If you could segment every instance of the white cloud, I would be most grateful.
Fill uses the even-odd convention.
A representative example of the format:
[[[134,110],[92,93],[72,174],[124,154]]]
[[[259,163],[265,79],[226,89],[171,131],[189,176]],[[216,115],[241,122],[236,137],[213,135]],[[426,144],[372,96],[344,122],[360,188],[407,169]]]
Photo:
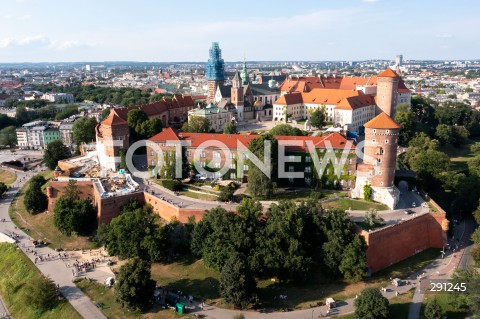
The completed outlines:
[[[18,20],[23,21],[27,20],[31,18],[31,15],[27,14],[28,15],[24,15],[17,18]]]
[[[12,38],[8,38],[0,39],[0,48],[5,49],[11,49],[16,47],[18,48],[22,47],[23,48],[27,47],[34,48],[44,48],[52,50],[62,51],[80,47],[92,47],[97,45],[94,43],[82,43],[76,40],[53,40],[43,35],[37,35],[16,39]]]
[[[437,38],[443,38],[445,39],[454,37],[453,36],[453,35],[445,33],[443,34],[436,35]]]

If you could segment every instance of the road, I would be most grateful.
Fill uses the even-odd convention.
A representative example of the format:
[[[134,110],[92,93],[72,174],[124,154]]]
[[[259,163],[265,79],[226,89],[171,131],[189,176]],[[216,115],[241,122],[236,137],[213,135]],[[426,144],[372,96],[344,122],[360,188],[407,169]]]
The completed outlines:
[[[43,274],[51,278],[54,282],[60,286],[60,291],[78,312],[82,317],[92,319],[107,319],[102,313],[81,290],[72,283],[72,275],[71,268],[67,268],[63,260],[59,259],[55,259],[47,262],[39,262],[35,265]],[[9,235],[13,233],[17,234],[19,238],[17,245],[24,252],[28,258],[34,262],[36,256],[46,257],[47,255],[56,256],[59,254],[53,250],[47,247],[40,248],[36,248],[37,255],[27,252],[27,249],[33,249],[30,237],[12,223],[8,214],[8,210],[16,193],[29,179],[35,175],[39,171],[29,171],[25,172],[16,172],[17,178],[0,202],[0,219],[5,219],[7,222],[0,222],[0,232]]]

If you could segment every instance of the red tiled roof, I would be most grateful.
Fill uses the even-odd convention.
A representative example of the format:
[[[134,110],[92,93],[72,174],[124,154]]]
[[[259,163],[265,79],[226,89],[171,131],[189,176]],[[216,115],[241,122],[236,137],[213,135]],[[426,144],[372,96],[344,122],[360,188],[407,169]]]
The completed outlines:
[[[373,75],[368,77],[336,77],[332,76],[326,77],[301,77],[292,79],[288,78],[281,84],[280,89],[281,91],[296,92],[309,92],[315,89],[332,89],[355,90],[359,86],[364,86],[366,85],[377,86],[377,75]]]
[[[110,114],[106,119],[101,122],[102,125],[107,125],[111,126],[118,125],[128,125],[127,121],[126,121],[120,117],[115,113],[114,112],[110,112]]]
[[[400,125],[396,122],[389,116],[385,113],[383,112],[368,122],[363,125],[367,128],[384,129],[399,129]]]
[[[389,77],[394,78],[398,76],[391,68],[387,67],[384,71],[379,74],[378,73],[378,77]]]
[[[169,110],[182,107],[194,107],[194,102],[191,96],[186,96],[176,95],[171,99],[167,98],[163,98],[162,100],[154,102],[149,104],[133,106],[118,108],[114,108],[114,111],[117,115],[127,121],[128,111],[135,109],[143,110],[149,117],[157,116],[158,115]]]
[[[242,134],[199,133],[177,132],[170,128],[168,128],[148,140],[159,143],[160,142],[181,140],[190,141],[192,147],[200,147],[203,143],[210,142],[219,142],[218,148],[237,149],[238,144],[240,143],[247,147],[252,140],[257,138],[261,135],[248,133]],[[345,137],[338,133],[333,133],[323,137],[301,136],[276,136],[275,138],[279,141],[292,141],[294,140],[303,142],[301,146],[288,146],[286,150],[293,151],[303,151],[308,152],[306,141],[312,141],[316,149],[317,148],[325,148],[329,145],[334,148],[345,148],[347,141]],[[216,147],[216,145],[206,144],[203,146],[212,147]]]
[[[281,96],[274,104],[281,105],[288,105],[302,103],[310,103],[326,105],[336,105],[336,108],[341,109],[354,109],[375,104],[374,100],[371,96],[363,94],[363,91],[351,90],[329,89],[315,89],[310,92],[304,93],[288,93]]]

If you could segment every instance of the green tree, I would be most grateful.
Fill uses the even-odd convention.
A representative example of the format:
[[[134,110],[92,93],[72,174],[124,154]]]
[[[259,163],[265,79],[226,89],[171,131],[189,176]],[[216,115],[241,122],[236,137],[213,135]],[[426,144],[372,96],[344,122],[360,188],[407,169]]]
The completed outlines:
[[[476,155],[475,157],[471,158],[469,158],[467,162],[469,170],[470,173],[480,177],[480,155]]]
[[[0,182],[0,195],[4,194],[7,190],[8,188],[6,184],[2,182]]]
[[[102,110],[101,119],[102,121],[107,118],[110,114],[111,109],[110,108],[106,108]]]
[[[466,143],[467,142],[470,135],[470,133],[465,126],[453,126],[452,130],[453,134],[453,144],[458,147]]]
[[[143,138],[143,139],[147,139],[161,132],[163,127],[162,122],[160,119],[156,118],[152,118],[140,124],[139,125],[137,134]]]
[[[83,117],[76,120],[73,125],[72,130],[74,140],[76,145],[80,145],[83,143],[90,143],[95,141],[95,128],[98,123],[96,119],[92,118]]]
[[[221,270],[219,284],[220,295],[224,298],[227,303],[232,304],[237,307],[246,308],[251,303],[255,296],[256,288],[256,282],[252,272],[249,268],[244,256],[237,253],[232,253]]]
[[[475,142],[475,143],[471,145],[470,149],[472,153],[480,155],[480,142]]]
[[[476,209],[473,213],[473,215],[477,223],[480,224],[480,199],[478,205]]]
[[[270,198],[273,194],[274,182],[276,182],[276,175],[278,163],[278,141],[274,138],[272,134],[262,134],[260,137],[253,140],[248,144],[248,149],[263,162],[264,158],[265,146],[264,141],[270,141],[270,154],[271,164],[270,177],[264,174],[250,159],[246,161],[249,168],[248,177],[249,182],[247,188],[251,195],[256,198]]]
[[[58,140],[55,141],[51,142],[50,142],[44,154],[44,162],[47,167],[52,170],[57,166],[59,160],[62,160],[71,157],[71,153],[69,149],[64,145],[62,141]]]
[[[57,295],[57,291],[55,283],[50,279],[42,275],[38,275],[40,276],[35,276],[29,279],[26,289],[30,297],[29,301],[32,306],[38,311],[43,312],[48,310],[54,308],[58,300]]]
[[[109,253],[117,256],[121,259],[136,257],[152,261],[160,261],[166,254],[168,243],[168,236],[165,227],[160,227],[158,223],[158,216],[152,212],[151,206],[146,206],[140,207],[138,202],[134,202],[124,207],[120,215],[112,219],[111,224],[101,225],[98,232],[99,242],[105,245]]]
[[[190,116],[187,123],[186,123],[182,126],[182,130],[186,132],[195,133],[208,133],[210,130],[211,123],[210,122],[207,118],[199,116]]]
[[[359,235],[355,235],[353,241],[347,245],[343,253],[343,256],[339,266],[339,271],[343,274],[344,278],[352,282],[358,282],[363,278],[365,274],[368,269],[366,253],[367,246],[363,238]]]
[[[71,104],[69,104],[65,106],[62,111],[57,113],[55,117],[56,120],[62,120],[67,118],[71,116],[79,113],[77,105]]]
[[[326,240],[322,245],[322,261],[329,273],[335,276],[342,274],[339,268],[343,258],[343,252],[346,246],[353,241],[355,234],[355,225],[344,210],[330,209],[324,216],[322,219],[322,227],[325,238],[326,236]]]
[[[217,201],[224,202],[231,200],[235,191],[235,189],[229,186],[226,186],[222,188],[220,194]]]
[[[363,188],[364,201],[365,200],[369,201],[371,200],[372,192],[372,188],[370,184],[365,184]]]
[[[465,302],[472,314],[472,318],[480,318],[480,273],[475,267],[469,267],[465,269],[458,268],[454,273],[452,280],[454,284],[458,283],[459,285],[464,283],[467,288],[465,292],[454,293],[452,297],[455,298],[461,297]],[[456,302],[455,305],[459,308],[462,306],[463,302]]]
[[[389,312],[389,303],[387,299],[383,296],[377,288],[365,288],[355,301],[354,304],[356,309],[355,310],[354,319],[384,319],[388,318]]]
[[[322,108],[317,108],[312,112],[311,117],[311,124],[312,126],[317,128],[320,129],[326,125],[326,114],[325,107],[320,107]]]
[[[268,132],[272,135],[275,136],[307,136],[308,132],[299,129],[288,124],[279,124],[275,126]]]
[[[267,218],[265,225],[257,237],[256,249],[253,268],[267,276],[306,278],[307,274],[312,270],[315,263],[314,257],[316,252],[320,251],[322,241],[321,230],[321,217],[323,213],[322,208],[315,205],[315,201],[301,202],[299,206],[295,201],[282,201],[277,205],[272,205],[268,211]]]
[[[46,194],[40,189],[46,182],[43,176],[37,175],[30,181],[29,186],[25,194],[24,200],[24,204],[28,212],[35,214],[42,212],[46,210],[48,206],[48,198]]]
[[[435,135],[439,140],[442,144],[453,144],[454,140],[454,135],[452,127],[448,125],[444,124],[439,124],[436,129],[435,134]]]
[[[397,112],[394,117],[395,120],[401,127],[399,138],[399,144],[402,145],[407,145],[411,138],[414,136],[415,132],[415,113],[411,111],[407,111],[409,112]]]
[[[365,212],[364,220],[370,227],[374,227],[378,225],[383,225],[384,223],[384,219],[378,215],[378,214],[377,210],[373,209],[371,209]]]
[[[235,124],[231,123],[227,123],[224,127],[223,132],[225,134],[238,134],[237,128]]]
[[[151,305],[156,283],[151,277],[150,263],[147,262],[138,258],[134,258],[121,267],[115,283],[115,299],[124,307],[141,310],[144,310]]]
[[[0,135],[0,145],[11,147],[14,147],[17,143],[16,127],[14,126],[9,126],[2,129],[1,128]]]
[[[138,109],[134,109],[129,111],[128,112],[127,117],[127,121],[129,126],[131,129],[132,135],[134,136],[134,140],[138,140],[143,138],[142,126],[143,124],[144,123],[148,121],[148,117],[146,113],[142,110]]]
[[[88,235],[94,228],[96,217],[96,212],[90,201],[84,200],[75,200],[68,196],[62,196],[57,201],[54,208],[54,224],[56,228],[69,237],[72,233],[76,233],[79,235]]]

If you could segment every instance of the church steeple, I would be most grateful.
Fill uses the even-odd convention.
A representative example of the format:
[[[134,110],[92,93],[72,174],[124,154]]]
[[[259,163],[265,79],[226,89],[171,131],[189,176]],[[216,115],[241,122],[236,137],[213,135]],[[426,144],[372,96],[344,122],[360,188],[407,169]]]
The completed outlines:
[[[235,73],[234,78],[232,80],[232,87],[237,88],[241,87],[241,80],[238,70],[236,70]]]
[[[241,71],[242,84],[245,85],[249,84],[249,79],[245,57],[244,56],[244,60],[242,72]]]
[[[208,82],[208,101],[210,102],[214,101],[216,92],[218,86],[222,86],[225,79],[224,65],[224,61],[221,56],[221,50],[219,46],[218,42],[213,42],[211,47],[209,51],[209,59],[206,65],[206,78]]]

